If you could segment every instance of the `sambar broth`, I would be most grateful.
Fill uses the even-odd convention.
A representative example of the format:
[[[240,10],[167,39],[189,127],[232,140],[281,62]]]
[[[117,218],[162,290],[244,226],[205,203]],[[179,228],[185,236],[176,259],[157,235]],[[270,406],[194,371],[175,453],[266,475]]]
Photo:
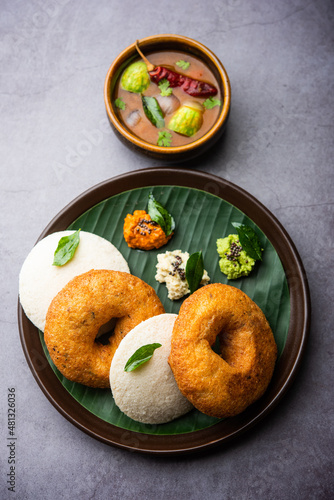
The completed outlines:
[[[170,133],[172,137],[170,145],[174,147],[185,145],[195,141],[207,133],[215,123],[221,110],[221,106],[216,106],[211,109],[204,109],[203,116],[203,122],[199,130],[193,135],[189,137],[185,135],[180,134],[168,129],[168,124],[174,113],[164,115],[165,123],[165,127],[161,128],[155,127],[146,116],[143,107],[140,93],[135,93],[124,90],[120,85],[121,75],[116,83],[113,98],[113,103],[118,98],[122,99],[126,105],[124,110],[115,107],[121,122],[129,131],[145,141],[152,144],[157,145],[159,131],[165,131]],[[148,54],[147,56],[150,62],[156,66],[163,66],[196,80],[205,81],[216,87],[218,91],[214,98],[222,102],[222,97],[217,80],[213,74],[203,61],[196,57],[187,53],[179,51],[161,51]],[[172,94],[180,101],[180,106],[188,101],[196,101],[203,105],[208,97],[194,97],[189,95],[179,87],[172,87]],[[160,95],[160,90],[158,85],[152,82],[149,86],[143,93],[144,96],[149,96],[156,97]],[[137,109],[140,114],[140,121],[134,126],[130,125],[127,121],[128,116]],[[190,63],[189,69],[184,70],[176,65],[176,62],[182,60]],[[140,57],[131,62],[141,61]]]

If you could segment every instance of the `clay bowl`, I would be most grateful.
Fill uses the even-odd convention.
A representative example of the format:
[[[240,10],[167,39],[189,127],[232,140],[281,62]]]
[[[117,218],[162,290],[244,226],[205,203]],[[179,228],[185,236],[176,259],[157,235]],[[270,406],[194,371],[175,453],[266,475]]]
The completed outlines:
[[[221,136],[225,128],[229,115],[231,99],[231,89],[228,75],[224,67],[215,54],[202,44],[192,39],[183,36],[171,34],[166,34],[148,37],[140,40],[140,48],[149,58],[149,53],[161,50],[177,50],[190,53],[203,61],[213,73],[219,85],[223,99],[223,104],[217,120],[211,129],[203,136],[186,145],[171,147],[163,147],[146,142],[134,134],[119,120],[118,115],[113,103],[113,93],[118,78],[126,66],[138,55],[134,43],[121,52],[109,68],[105,81],[104,90],[104,97],[107,114],[113,129],[119,139],[132,150],[157,159],[168,162],[176,162],[189,160],[207,151]]]

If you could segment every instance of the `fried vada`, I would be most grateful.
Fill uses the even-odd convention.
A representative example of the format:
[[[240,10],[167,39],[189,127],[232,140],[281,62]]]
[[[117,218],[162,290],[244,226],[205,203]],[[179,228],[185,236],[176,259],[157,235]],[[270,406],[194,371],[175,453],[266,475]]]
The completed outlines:
[[[169,362],[180,391],[199,410],[208,415],[221,418],[234,416],[242,412],[251,404],[262,396],[271,380],[277,355],[277,348],[271,328],[261,309],[242,291],[232,286],[221,284],[209,284],[194,293],[184,301],[174,325]],[[217,354],[212,348],[218,335],[221,354]]]
[[[44,335],[45,342],[53,362],[61,373],[68,379],[91,387],[102,388],[109,387],[109,372],[112,358],[123,337],[137,325],[143,321],[153,316],[164,313],[164,308],[153,288],[139,278],[124,272],[105,270],[92,270],[74,278],[60,291],[52,301],[47,313]],[[106,346],[96,340],[101,327],[108,323],[112,318],[116,318],[114,332],[109,338],[109,342]]]

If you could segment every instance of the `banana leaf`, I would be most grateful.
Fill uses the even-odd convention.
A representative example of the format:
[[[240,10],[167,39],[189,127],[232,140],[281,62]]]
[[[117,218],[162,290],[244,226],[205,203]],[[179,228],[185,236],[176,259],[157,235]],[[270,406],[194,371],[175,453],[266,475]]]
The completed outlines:
[[[166,287],[155,280],[157,254],[169,250],[181,249],[191,254],[202,250],[205,265],[212,282],[231,284],[241,289],[251,297],[265,313],[273,331],[280,355],[284,348],[287,336],[290,318],[290,301],[287,280],[280,260],[273,246],[260,229],[244,214],[237,208],[216,196],[200,190],[170,186],[154,186],[153,195],[175,218],[175,230],[172,238],[164,248],[147,252],[131,249],[127,245],[123,237],[123,224],[125,216],[137,209],[146,209],[151,187],[131,190],[109,198],[91,208],[71,224],[69,229],[80,229],[97,234],[112,242],[127,260],[131,271],[152,286],[156,291],[164,306],[167,313],[178,313],[183,299],[173,302],[168,299]],[[158,425],[149,425],[136,422],[124,415],[115,405],[110,389],[93,389],[69,381],[61,375],[50,359],[41,333],[40,338],[46,355],[52,368],[63,385],[80,404],[101,419],[124,429],[148,434],[163,435],[173,435],[191,432],[212,426],[220,420],[205,415],[195,409],[183,416],[169,423]],[[221,272],[218,264],[219,258],[216,248],[216,240],[236,231],[230,222],[238,222],[253,227],[258,234],[263,250],[263,260],[257,262],[254,269],[248,277],[229,282]]]

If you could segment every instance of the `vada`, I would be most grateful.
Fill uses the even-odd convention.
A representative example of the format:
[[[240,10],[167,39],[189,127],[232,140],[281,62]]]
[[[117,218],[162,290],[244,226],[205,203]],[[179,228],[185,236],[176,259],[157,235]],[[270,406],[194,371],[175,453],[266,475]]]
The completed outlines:
[[[67,379],[92,387],[104,388],[109,387],[109,375],[110,365],[115,352],[123,337],[136,326],[143,321],[153,316],[164,313],[164,308],[161,303],[153,288],[139,278],[127,273],[107,270],[93,270],[76,277],[67,284],[56,296],[52,301],[47,313],[44,337],[51,359],[58,369]],[[114,332],[110,335],[108,344],[104,345],[97,340],[100,328],[109,322],[112,318],[116,318]]]
[[[169,362],[180,390],[184,396],[188,398],[197,409],[208,415],[221,418],[234,416],[242,412],[264,394],[272,377],[277,355],[277,347],[269,324],[260,308],[242,291],[234,287],[217,283],[207,285],[193,293],[182,305],[173,329]],[[218,335],[220,343],[220,354],[215,353],[212,348]]]

